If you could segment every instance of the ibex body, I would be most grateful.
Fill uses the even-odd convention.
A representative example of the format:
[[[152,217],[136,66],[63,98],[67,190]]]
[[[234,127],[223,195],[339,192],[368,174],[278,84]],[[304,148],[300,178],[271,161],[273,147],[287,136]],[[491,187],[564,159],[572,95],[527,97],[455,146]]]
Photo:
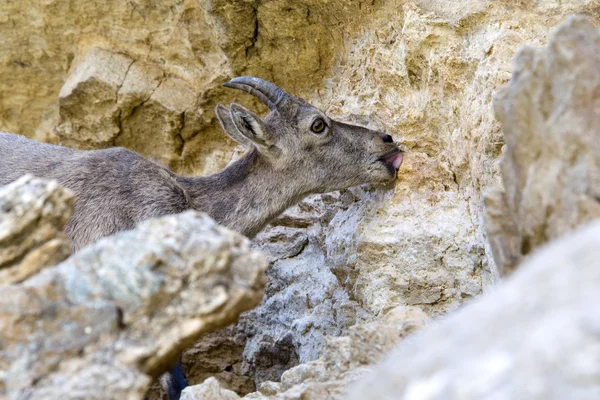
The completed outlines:
[[[253,77],[239,77],[224,85],[254,94],[272,110],[264,120],[235,102],[229,109],[220,105],[215,110],[223,129],[235,140],[249,148],[248,154],[219,173],[205,177],[182,177],[164,167],[124,148],[83,151],[36,142],[10,133],[0,133],[0,185],[8,183],[25,174],[56,180],[75,193],[75,211],[65,229],[76,250],[104,236],[132,228],[142,220],[192,209],[206,212],[220,223],[248,236],[253,236],[271,220],[287,208],[311,193],[323,193],[366,183],[385,182],[393,179],[402,160],[401,153],[389,135],[333,120],[301,99],[290,95],[269,82]],[[181,368],[171,372],[169,397],[178,399],[182,384]]]

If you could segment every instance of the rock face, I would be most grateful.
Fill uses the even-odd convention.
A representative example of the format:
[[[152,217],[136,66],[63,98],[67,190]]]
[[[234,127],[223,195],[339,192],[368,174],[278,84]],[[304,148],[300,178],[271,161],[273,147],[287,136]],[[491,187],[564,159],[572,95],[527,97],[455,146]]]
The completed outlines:
[[[333,338],[329,338],[323,356],[317,360],[296,366],[283,373],[280,383],[268,381],[260,384],[260,391],[248,394],[244,399],[268,400],[301,399],[305,400],[332,399],[340,399],[345,395],[350,384],[362,377],[370,370],[370,366],[377,362],[401,340],[425,326],[430,318],[418,308],[401,306],[392,310],[380,320],[350,327],[348,336]],[[191,386],[185,390],[182,399],[225,400],[239,399],[234,393],[222,388],[216,379],[208,378],[203,384]]]
[[[363,187],[308,199],[274,222],[255,242],[268,253],[271,263],[265,301],[244,316],[237,326],[209,337],[185,355],[184,362],[193,384],[215,374],[224,387],[246,394],[263,381],[278,380],[287,368],[322,357],[327,336],[348,336],[350,326],[374,321],[401,304],[419,307],[434,317],[455,309],[493,284],[500,276],[484,234],[482,190],[501,187],[500,156],[504,142],[500,124],[492,112],[492,95],[509,80],[514,54],[522,44],[545,45],[551,30],[569,14],[580,13],[600,19],[600,8],[595,0],[516,2],[481,1],[387,0],[372,2],[349,0],[199,0],[67,2],[25,0],[0,3],[0,73],[12,79],[0,79],[0,129],[85,148],[123,145],[164,162],[181,173],[207,174],[221,169],[232,157],[233,145],[219,130],[212,110],[217,103],[239,101],[257,109],[257,101],[242,93],[222,88],[220,84],[235,75],[258,75],[305,99],[337,118],[385,130],[401,143],[407,153],[398,180],[393,187]],[[518,232],[518,227],[500,216],[493,231]],[[506,240],[513,256],[520,257],[520,241]]]
[[[535,254],[519,267],[511,279],[492,292],[485,295],[460,311],[416,335],[393,351],[371,376],[350,390],[349,400],[423,399],[564,399],[593,399],[600,396],[600,351],[598,343],[600,313],[595,300],[600,287],[600,220],[569,236],[553,242]]]
[[[600,216],[600,101],[600,31],[588,20],[581,18],[571,18],[559,28],[545,49],[537,50],[527,47],[521,50],[515,59],[513,74],[510,84],[498,93],[495,103],[496,115],[502,124],[506,142],[506,151],[502,161],[502,174],[505,190],[489,194],[486,201],[491,242],[497,265],[504,270],[511,270],[521,258],[548,241],[561,236],[582,224]]]
[[[43,181],[29,176],[25,176],[10,184],[0,188],[0,283],[5,284],[18,283],[35,274],[45,267],[55,265],[69,256],[71,247],[70,240],[61,232],[72,212],[73,198],[71,193],[54,182]]]
[[[261,254],[252,250],[247,239],[218,225],[205,215],[194,211],[144,222],[135,229],[99,241],[54,267],[48,267],[18,284],[2,286],[0,300],[0,395],[12,399],[70,399],[143,398],[152,377],[157,377],[175,361],[179,354],[203,333],[225,326],[236,320],[239,313],[258,304],[263,295],[267,262]],[[14,203],[14,211],[30,205],[32,193],[46,196],[44,214],[55,215],[68,208],[69,202],[58,204],[51,202],[54,197],[66,196],[64,191],[54,185],[27,178],[5,187],[2,192],[12,192],[12,197],[22,196],[23,204]],[[5,208],[3,212],[14,212]]]
[[[346,395],[349,385],[364,376],[370,369],[369,367],[378,362],[383,356],[391,351],[395,345],[407,336],[414,333],[424,327],[430,318],[418,308],[401,306],[392,310],[379,320],[350,327],[348,336],[329,338],[323,356],[317,360],[291,368],[282,375],[281,383],[265,382],[260,386],[260,391],[246,395],[244,399],[270,400],[299,399],[308,400],[331,399],[341,399]]]

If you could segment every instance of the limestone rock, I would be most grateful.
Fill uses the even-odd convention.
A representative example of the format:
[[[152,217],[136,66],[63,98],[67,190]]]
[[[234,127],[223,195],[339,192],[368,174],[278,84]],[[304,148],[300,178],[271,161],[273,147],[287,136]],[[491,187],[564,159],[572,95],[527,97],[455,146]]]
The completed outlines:
[[[153,158],[162,159],[165,163],[178,165],[183,146],[184,123],[187,111],[192,108],[196,99],[192,89],[181,79],[166,77],[162,69],[146,61],[136,61],[125,55],[93,47],[86,55],[84,60],[74,68],[59,93],[59,123],[56,128],[56,132],[62,144],[73,147],[90,149],[111,146],[126,146]],[[190,120],[192,114],[187,113],[187,124],[193,123]],[[153,127],[149,132],[147,126]]]
[[[144,221],[134,231],[128,231],[103,239],[79,252],[55,267],[49,267],[19,284],[2,286],[0,302],[0,330],[3,334],[0,349],[0,394],[12,399],[84,398],[91,399],[121,398],[142,399],[151,377],[157,377],[175,361],[181,351],[205,332],[226,326],[235,320],[239,313],[257,304],[262,299],[267,262],[261,254],[252,250],[248,239],[218,225],[204,214],[193,212]]]
[[[221,388],[217,379],[210,377],[200,385],[190,386],[184,389],[181,396],[180,400],[238,400],[240,397],[235,392]]]
[[[329,338],[322,358],[305,364],[301,364],[283,373],[280,385],[273,382],[266,382],[261,385],[258,393],[253,393],[243,398],[254,399],[299,399],[308,400],[331,399],[340,399],[345,395],[350,384],[366,374],[370,370],[370,366],[378,362],[404,338],[420,330],[427,324],[429,318],[420,308],[401,306],[392,310],[378,321],[353,326],[349,328],[349,335],[335,338]]]
[[[329,338],[323,356],[317,360],[296,366],[283,373],[280,383],[268,381],[261,384],[258,392],[248,394],[244,399],[274,400],[279,399],[340,399],[349,385],[367,372],[369,366],[377,362],[399,342],[406,336],[415,332],[423,327],[429,319],[425,313],[416,307],[402,307],[391,310],[382,320],[350,327],[348,336],[333,338]],[[221,388],[214,380],[207,379],[203,384],[192,386],[188,389],[190,393],[212,393],[207,397],[198,398],[229,400],[229,393]]]
[[[73,198],[71,193],[54,182],[43,181],[29,176],[24,176],[16,181],[0,188],[0,284],[6,285],[20,282],[35,274],[45,267],[55,265],[69,256],[71,248],[70,240],[61,232],[72,212]]]
[[[132,59],[124,55],[99,49],[91,49],[83,61],[74,68],[59,93],[59,105],[61,122],[57,128],[58,134],[64,144],[72,147],[78,144],[82,147],[93,148],[105,146],[111,143],[119,132],[118,122],[117,93],[123,84],[128,70],[133,63]]]
[[[349,391],[348,400],[423,399],[559,399],[593,399],[600,395],[600,352],[597,339],[600,329],[600,313],[595,300],[600,289],[600,221],[596,221],[568,236],[551,242],[524,262],[508,281],[454,314],[420,332],[394,350],[372,374]]]
[[[379,6],[347,0],[333,2],[282,0],[273,1],[251,0],[167,0],[163,1],[141,0],[129,3],[115,0],[100,3],[84,0],[76,4],[25,0],[18,3],[0,2],[0,74],[11,79],[0,79],[0,129],[46,140],[61,141],[82,147],[124,145],[159,159],[180,171],[191,173],[215,172],[227,164],[234,144],[221,134],[212,111],[218,102],[246,99],[250,96],[222,88],[221,83],[236,75],[251,74],[288,84],[287,89],[309,93],[326,76],[345,38],[345,24],[360,21]],[[129,90],[127,76],[139,80],[140,96],[134,96],[137,108],[121,107],[119,99]],[[157,76],[164,78],[163,88],[147,104],[141,92],[150,92],[157,87]],[[69,94],[68,88],[85,88],[86,93],[72,93],[56,102],[58,93]],[[100,80],[90,80],[79,74],[85,69]],[[135,74],[137,62],[148,76]]]
[[[521,50],[515,59],[511,81],[507,87],[497,94],[494,111],[501,122],[506,142],[506,149],[502,162],[502,175],[505,188],[504,193],[497,195],[499,205],[489,203],[490,223],[502,218],[508,226],[491,234],[498,265],[508,270],[524,255],[548,241],[561,236],[578,226],[600,216],[600,130],[596,127],[600,126],[600,76],[600,31],[587,19],[573,16],[555,32],[546,48],[538,50],[527,47]],[[513,254],[518,250],[515,257],[504,257],[506,253]]]

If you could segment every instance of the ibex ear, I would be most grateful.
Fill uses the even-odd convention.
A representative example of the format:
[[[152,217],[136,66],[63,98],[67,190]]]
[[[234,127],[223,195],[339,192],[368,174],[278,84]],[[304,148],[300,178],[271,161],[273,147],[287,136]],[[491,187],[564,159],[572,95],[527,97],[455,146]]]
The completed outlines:
[[[215,113],[223,129],[232,139],[241,144],[247,147],[251,146],[252,142],[239,132],[231,117],[229,109],[222,105],[218,104],[215,109]]]
[[[274,140],[267,130],[262,120],[255,114],[251,111],[236,103],[232,103],[230,106],[230,113],[231,119],[237,130],[237,134],[243,136],[246,140],[251,142],[262,149],[268,149],[274,144]]]

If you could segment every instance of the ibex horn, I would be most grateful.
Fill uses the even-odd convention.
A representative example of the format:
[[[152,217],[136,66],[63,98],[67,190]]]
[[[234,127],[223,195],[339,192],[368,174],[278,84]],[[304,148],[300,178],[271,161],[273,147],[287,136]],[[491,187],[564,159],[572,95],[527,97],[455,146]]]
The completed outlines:
[[[261,100],[264,104],[268,106],[270,110],[274,110],[280,108],[290,96],[290,95],[272,83],[256,77],[244,76],[234,78],[228,82],[224,83],[223,86],[242,90],[255,96]]]

